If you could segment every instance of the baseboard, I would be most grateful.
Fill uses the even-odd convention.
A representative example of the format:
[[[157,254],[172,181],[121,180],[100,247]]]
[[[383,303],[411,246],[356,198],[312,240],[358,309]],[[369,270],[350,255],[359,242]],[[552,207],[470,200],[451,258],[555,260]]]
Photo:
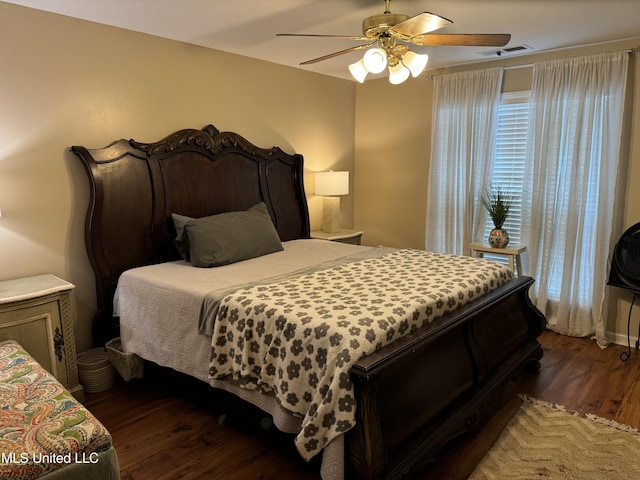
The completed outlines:
[[[638,339],[638,337],[632,335],[628,338],[626,334],[623,334],[615,332],[607,332],[606,337],[609,341],[615,344],[620,345],[627,347],[630,344],[632,348],[635,348],[636,342]]]

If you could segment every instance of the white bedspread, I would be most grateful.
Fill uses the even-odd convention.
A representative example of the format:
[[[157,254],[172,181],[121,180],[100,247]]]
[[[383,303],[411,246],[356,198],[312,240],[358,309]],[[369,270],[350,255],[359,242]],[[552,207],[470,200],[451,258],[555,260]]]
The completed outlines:
[[[211,268],[196,268],[183,261],[171,262],[131,269],[121,275],[114,299],[114,314],[120,317],[120,325],[123,351],[135,353],[145,359],[190,375],[208,383],[211,338],[197,333],[201,305],[205,295],[212,291],[288,273],[317,264],[365,251],[372,247],[309,239],[283,242],[283,251],[226,266]]]

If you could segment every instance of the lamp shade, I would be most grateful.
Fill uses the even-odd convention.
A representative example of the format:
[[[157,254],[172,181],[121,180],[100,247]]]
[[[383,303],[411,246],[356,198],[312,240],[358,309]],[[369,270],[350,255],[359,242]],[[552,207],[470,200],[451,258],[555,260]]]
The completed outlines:
[[[315,173],[315,194],[322,196],[332,196],[347,195],[349,192],[349,171],[330,171],[328,172],[319,172]]]

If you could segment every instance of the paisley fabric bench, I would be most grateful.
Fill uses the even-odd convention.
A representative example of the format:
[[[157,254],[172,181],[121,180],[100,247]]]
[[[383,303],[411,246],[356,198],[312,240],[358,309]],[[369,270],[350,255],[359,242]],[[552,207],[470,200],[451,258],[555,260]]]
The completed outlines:
[[[19,480],[41,479],[52,480],[99,479],[116,480],[120,478],[118,461],[111,436],[104,426],[47,371],[30,356],[16,341],[0,341],[0,478]]]

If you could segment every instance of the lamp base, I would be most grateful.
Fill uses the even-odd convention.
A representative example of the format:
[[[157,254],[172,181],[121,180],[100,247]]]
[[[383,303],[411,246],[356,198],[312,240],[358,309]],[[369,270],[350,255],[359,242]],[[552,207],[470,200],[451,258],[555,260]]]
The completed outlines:
[[[323,202],[323,216],[322,231],[326,233],[337,233],[340,229],[339,225],[340,221],[340,197],[324,197]]]

